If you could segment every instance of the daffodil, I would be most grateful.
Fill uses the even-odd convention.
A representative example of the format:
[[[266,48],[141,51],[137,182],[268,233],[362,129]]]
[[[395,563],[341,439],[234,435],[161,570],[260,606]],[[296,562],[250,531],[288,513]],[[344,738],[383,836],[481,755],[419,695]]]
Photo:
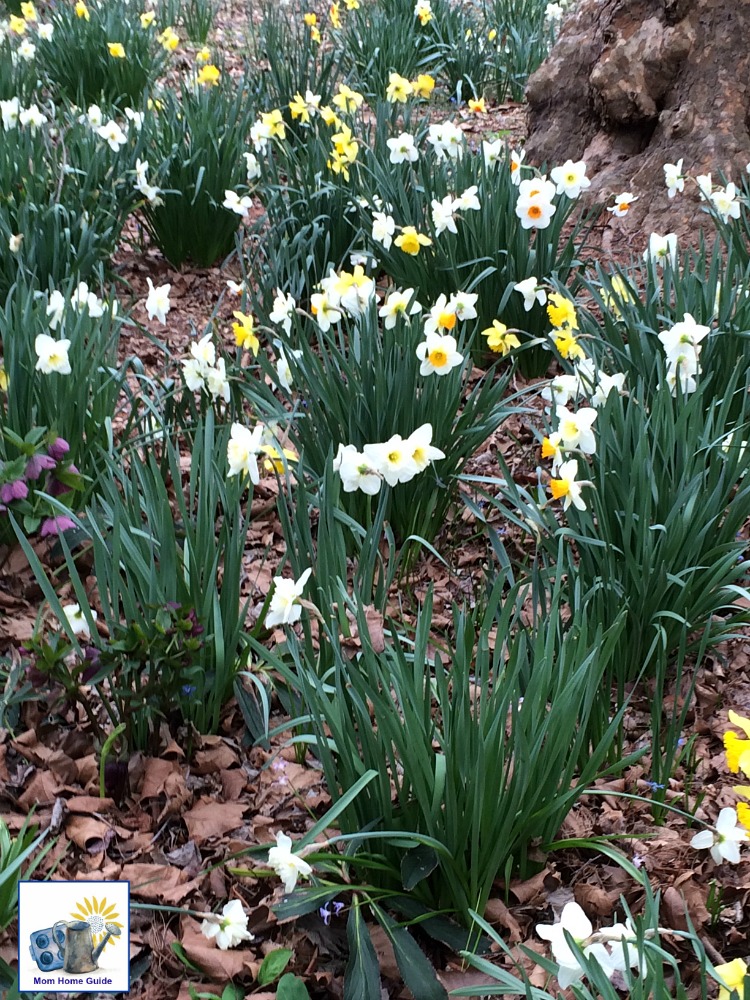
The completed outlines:
[[[166,51],[175,51],[175,50],[179,44],[179,37],[172,26],[167,26],[158,37],[159,42]]]
[[[298,601],[313,570],[307,568],[297,581],[279,577],[273,577],[274,589],[268,612],[265,619],[266,628],[281,624],[292,625],[301,619],[302,609]]]
[[[428,333],[424,342],[418,345],[416,353],[421,362],[420,369],[420,374],[426,376],[434,373],[439,376],[446,375],[463,362],[463,356],[457,351],[457,343],[454,337],[437,333]]]
[[[282,881],[284,885],[285,892],[290,893],[294,888],[299,877],[308,877],[312,872],[312,867],[301,857],[292,850],[292,839],[282,832],[277,832],[276,837],[276,846],[269,850],[268,859],[268,864],[276,873]],[[309,576],[311,571],[309,569],[304,576]]]
[[[170,310],[171,306],[169,295],[171,288],[171,284],[166,284],[156,287],[153,284],[151,278],[147,278],[149,292],[146,301],[146,308],[149,319],[157,318],[161,324],[165,324],[167,315]]]
[[[739,843],[746,842],[750,838],[747,830],[738,825],[738,817],[736,809],[732,807],[726,807],[721,810],[717,819],[715,827],[703,830],[693,836],[690,843],[693,848],[698,850],[709,849],[715,863],[720,864],[725,860],[734,864],[739,863],[740,859]]]
[[[638,198],[628,191],[618,194],[615,198],[615,205],[606,209],[616,217],[624,217],[628,212],[632,204]]]
[[[242,313],[241,311],[234,311],[233,315],[237,321],[233,323],[233,330],[237,346],[244,350],[250,350],[256,357],[259,349],[259,340],[255,332],[255,321],[252,315]]]
[[[35,351],[37,355],[35,370],[40,371],[44,374],[51,374],[56,373],[64,375],[71,374],[71,366],[68,353],[71,343],[70,339],[62,339],[58,341],[45,334],[39,334],[35,340]]]
[[[230,432],[230,438],[227,449],[228,471],[228,476],[232,477],[236,475],[248,475],[254,485],[258,485],[260,478],[257,463],[257,455],[260,450],[263,431],[263,424],[258,424],[252,431],[238,423],[233,423]]]
[[[475,114],[482,114],[486,113],[486,107],[484,98],[482,97],[478,99],[473,98],[468,100],[467,105],[470,111]]]
[[[386,92],[386,98],[389,103],[404,103],[413,93],[413,87],[410,81],[396,72],[392,72],[389,76],[389,83]]]
[[[547,304],[547,315],[554,327],[560,328],[567,327],[574,330],[578,328],[577,318],[575,306],[573,302],[565,296],[557,292],[551,292],[548,297]]]
[[[581,495],[581,487],[591,483],[577,480],[578,468],[578,463],[574,458],[560,464],[558,471],[558,478],[551,479],[549,483],[549,489],[554,499],[564,499],[563,510],[567,510],[571,504],[580,510],[586,509],[586,504]]]
[[[729,722],[743,731],[748,739],[744,739],[729,729],[724,735],[724,745],[727,757],[727,766],[732,773],[742,772],[746,777],[750,778],[750,720],[737,714],[733,710],[729,710],[728,715]]]
[[[731,994],[736,993],[739,998],[743,997],[748,985],[748,965],[741,957],[730,962],[716,966],[715,971],[722,983],[717,1000],[730,1000]]]
[[[77,0],[74,10],[78,18],[88,21],[90,20],[90,14],[86,5],[82,0]]]
[[[339,84],[338,92],[331,102],[342,111],[352,113],[362,105],[364,98],[362,94],[351,89],[345,84]]]
[[[520,341],[514,333],[508,331],[508,327],[499,320],[494,319],[492,326],[481,331],[481,335],[487,338],[487,345],[490,350],[503,356],[509,353],[512,349],[520,347]]]
[[[682,174],[683,159],[681,159],[675,164],[664,164],[663,168],[665,177],[665,181],[668,191],[668,198],[673,199],[679,191],[681,193],[684,189],[684,178]]]
[[[556,184],[556,194],[563,194],[572,199],[578,198],[582,191],[590,187],[591,181],[586,176],[586,165],[584,160],[575,162],[569,159],[561,166],[552,169],[550,173],[551,180]]]
[[[432,246],[432,240],[423,234],[417,232],[416,228],[412,226],[406,226],[402,228],[401,234],[394,240],[396,246],[400,248],[403,252],[412,256],[416,256],[420,253],[421,247]]]
[[[247,930],[248,918],[240,900],[234,899],[224,905],[221,916],[214,916],[204,919],[201,925],[201,933],[210,940],[214,939],[219,949],[224,950],[234,947],[244,941],[252,941],[255,937]]]
[[[340,26],[340,8],[338,3],[332,3],[329,9],[329,17],[331,25],[334,29],[338,29]]]
[[[399,434],[394,434],[388,441],[365,445],[363,451],[365,457],[371,465],[385,480],[391,487],[410,481],[420,471],[413,455],[413,450]]]
[[[37,12],[33,2],[29,0],[23,0],[20,5],[21,12],[24,19],[28,22],[36,22],[38,19]]]
[[[573,361],[582,360],[586,357],[585,353],[572,331],[567,327],[563,329],[556,329],[551,332],[551,336],[557,350],[564,359]]]
[[[403,291],[394,291],[389,294],[384,304],[379,311],[380,318],[384,318],[384,329],[394,329],[400,315],[404,317],[417,314],[422,310],[422,306],[414,297],[414,289],[409,288]]]
[[[566,932],[581,949],[585,957],[594,957],[607,977],[611,978],[614,971],[610,955],[603,943],[597,942],[589,944],[587,940],[593,936],[593,926],[580,905],[574,902],[568,902],[563,909],[558,922],[551,925],[543,924],[536,925],[536,933],[542,938],[550,943],[553,956],[558,965],[557,977],[560,987],[564,989],[583,978],[584,971],[568,942]]]
[[[199,71],[196,78],[198,84],[205,86],[216,86],[219,82],[221,74],[220,70],[214,65],[209,63],[203,66]]]
[[[425,99],[429,99],[435,87],[435,80],[430,74],[419,74],[417,78],[411,82],[412,89],[415,96]]]
[[[118,42],[109,42],[107,45],[110,57],[118,59],[126,59],[126,53],[123,45]]]
[[[155,17],[155,13],[152,9],[151,11],[147,11],[140,14],[140,20],[141,26],[144,30],[148,28],[154,23]]]
[[[558,406],[556,410],[557,430],[566,449],[577,449],[585,454],[594,454],[596,450],[596,441],[592,429],[598,415],[596,409],[592,407],[582,407],[573,412],[562,406]]]
[[[26,32],[27,26],[25,19],[14,14],[11,14],[8,23],[8,28],[10,32],[18,35],[22,35]]]
[[[418,0],[414,8],[414,14],[419,20],[421,25],[424,26],[430,22],[433,18],[433,14],[430,0]]]

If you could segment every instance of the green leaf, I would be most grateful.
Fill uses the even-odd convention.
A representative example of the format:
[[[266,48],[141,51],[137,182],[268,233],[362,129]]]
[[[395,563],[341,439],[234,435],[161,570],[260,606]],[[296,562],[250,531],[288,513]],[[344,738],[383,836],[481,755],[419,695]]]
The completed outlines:
[[[241,988],[230,983],[225,987],[220,1000],[244,1000],[244,992]]]
[[[290,973],[286,973],[280,980],[277,989],[276,1000],[310,1000],[310,996],[304,982],[296,976]]]
[[[373,911],[392,944],[397,963],[405,984],[412,994],[420,1000],[447,1000],[448,996],[445,989],[438,980],[433,967],[410,934],[404,928],[399,926],[379,907],[373,905]]]
[[[281,948],[268,953],[265,957],[258,973],[258,983],[261,985],[268,985],[280,977],[291,960],[293,953],[291,949]]]
[[[411,891],[420,882],[427,877],[437,868],[439,861],[437,854],[433,849],[425,845],[419,845],[406,853],[403,857],[401,864],[401,875],[404,891]]]
[[[196,972],[203,974],[204,970],[192,962],[187,956],[181,943],[179,942],[173,942],[171,946],[174,953],[183,964],[188,968]]]
[[[349,959],[346,967],[344,983],[344,1000],[381,1000],[381,984],[378,960],[358,902],[355,902],[351,909],[347,925],[347,937],[349,948]]]

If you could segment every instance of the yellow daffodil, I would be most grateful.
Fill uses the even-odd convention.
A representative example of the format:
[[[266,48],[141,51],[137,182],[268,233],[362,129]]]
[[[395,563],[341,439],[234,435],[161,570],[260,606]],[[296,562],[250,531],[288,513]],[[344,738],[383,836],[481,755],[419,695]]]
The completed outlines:
[[[432,245],[432,240],[428,237],[420,233],[412,226],[407,226],[402,228],[402,232],[394,241],[396,246],[400,248],[403,252],[413,256],[418,255],[422,247],[426,247]]]
[[[239,311],[234,311],[233,315],[238,322],[233,323],[233,330],[237,346],[244,350],[250,350],[256,357],[259,349],[259,340],[255,333],[255,321],[252,315],[245,314]]]
[[[109,53],[112,58],[125,59],[126,55],[124,47],[120,42],[108,42],[107,46]]]
[[[565,296],[556,292],[551,292],[548,297],[547,308],[547,315],[553,325],[558,328],[568,327],[572,330],[578,329],[577,317],[574,303]]]
[[[310,114],[305,100],[298,91],[289,103],[289,107],[293,120],[299,119],[305,124],[310,122]]]
[[[351,89],[345,84],[340,84],[338,94],[333,98],[332,103],[341,110],[345,112],[353,112],[360,107],[364,100],[363,95]]]
[[[358,146],[357,141],[353,136],[351,130],[346,125],[342,125],[340,131],[330,138],[336,152],[350,163],[356,160],[358,153]]]
[[[732,773],[740,771],[750,778],[750,739],[744,739],[729,729],[724,735],[724,745],[727,757],[727,765]],[[750,737],[750,719],[745,718],[730,710],[728,714],[729,722],[743,731],[747,737]]]
[[[486,107],[484,97],[477,99],[469,99],[467,103],[469,110],[476,114],[481,114],[486,113]]]
[[[214,65],[209,63],[201,68],[197,75],[197,80],[198,84],[206,86],[216,86],[219,82],[221,74],[219,69]]]
[[[333,110],[333,109],[328,106],[324,106],[320,108],[320,114],[321,118],[326,125],[338,128],[342,127],[342,122]]]
[[[515,334],[508,332],[507,326],[496,319],[492,326],[481,331],[481,335],[488,338],[487,343],[489,349],[504,356],[512,349],[520,346],[520,342],[518,338]]]
[[[6,371],[4,366],[0,365],[0,392],[7,392],[9,384],[9,379]]]
[[[586,356],[584,351],[581,347],[572,331],[567,328],[562,329],[556,329],[551,332],[551,336],[557,350],[564,359],[574,361],[579,360],[583,360]]]
[[[282,453],[273,445],[267,444],[261,446],[260,450],[267,456],[263,463],[265,471],[273,471],[280,473],[284,473],[284,462],[282,458]],[[288,463],[298,461],[298,457],[294,451],[284,448],[283,450],[283,456]]]
[[[22,35],[25,33],[27,25],[23,17],[20,17],[14,14],[11,14],[9,20],[8,26],[10,31],[18,35]]]
[[[149,27],[154,23],[155,17],[155,11],[148,11],[140,14],[140,19],[141,27],[145,29]]]
[[[24,0],[21,4],[20,7],[23,18],[28,22],[36,22],[38,18],[34,4],[28,0]]]
[[[389,103],[405,102],[413,93],[413,87],[410,81],[396,72],[392,72],[389,76],[389,83],[386,92],[386,97]]]
[[[177,47],[179,43],[179,37],[172,27],[168,25],[158,37],[158,40],[164,49],[168,51],[174,51]]]
[[[303,19],[306,25],[312,27],[317,24],[317,16],[314,12],[309,12],[305,14]]]
[[[205,64],[210,62],[211,58],[210,48],[204,46],[203,48],[199,50],[196,54],[196,62],[199,64]]]
[[[329,9],[329,16],[331,24],[334,29],[338,29],[340,26],[340,8],[338,3],[332,3]]]
[[[748,975],[748,967],[745,961],[738,958],[726,964],[721,964],[715,967],[716,972],[726,985],[728,989],[722,986],[719,991],[718,1000],[730,1000],[731,995],[730,991],[735,992],[742,998],[745,988],[746,978]]]
[[[348,182],[350,178],[350,170],[349,172],[350,161],[334,149],[331,153],[326,165],[334,174],[342,176],[344,180]]]
[[[261,120],[263,124],[269,131],[270,136],[284,140],[286,136],[284,123],[281,110],[276,109],[261,114]]]
[[[496,39],[497,35],[497,31],[496,29],[492,29],[488,32],[488,36],[487,36],[489,41],[493,41]]]
[[[78,18],[88,21],[90,20],[90,15],[87,7],[83,0],[77,0],[74,10]]]
[[[415,96],[427,99],[430,97],[435,87],[435,79],[428,74],[420,74],[411,84]]]
[[[347,10],[356,10],[360,8],[359,0],[344,0]]]
[[[317,43],[321,43],[321,36],[320,31],[317,27],[313,26],[310,31],[310,36],[312,41]]]

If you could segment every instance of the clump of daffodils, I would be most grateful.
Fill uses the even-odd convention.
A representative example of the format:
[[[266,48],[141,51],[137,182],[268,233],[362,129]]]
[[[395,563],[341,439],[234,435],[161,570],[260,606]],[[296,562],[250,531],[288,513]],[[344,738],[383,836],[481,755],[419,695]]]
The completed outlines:
[[[362,265],[356,265],[351,272],[343,270],[337,272],[331,269],[328,275],[317,286],[319,290],[311,296],[311,311],[320,329],[325,332],[340,321],[343,315],[355,318],[363,314],[368,308],[370,303],[376,299],[375,280],[366,275]],[[292,311],[280,305],[280,309],[285,309],[285,315],[289,315]],[[275,310],[279,298],[278,294],[274,305]]]
[[[207,334],[199,340],[191,344],[189,357],[181,361],[183,368],[183,378],[188,389],[194,392],[202,391],[207,393],[214,402],[221,398],[228,403],[230,399],[230,387],[226,372],[225,362],[222,357],[217,360],[215,346],[212,341],[211,334]]]
[[[699,360],[701,351],[701,342],[710,332],[710,327],[697,324],[692,315],[685,313],[682,321],[675,324],[668,330],[660,333],[658,337],[664,349],[667,363],[666,382],[670,386],[672,393],[676,393],[678,384],[683,394],[690,394],[696,390],[696,376],[700,370]]]
[[[366,444],[361,452],[352,444],[340,444],[333,462],[333,470],[340,475],[344,492],[361,491],[369,495],[377,495],[384,481],[392,487],[409,481],[422,472],[434,461],[446,458],[444,452],[432,445],[433,428],[429,422],[420,426],[405,439],[399,434],[395,434],[386,441]]]

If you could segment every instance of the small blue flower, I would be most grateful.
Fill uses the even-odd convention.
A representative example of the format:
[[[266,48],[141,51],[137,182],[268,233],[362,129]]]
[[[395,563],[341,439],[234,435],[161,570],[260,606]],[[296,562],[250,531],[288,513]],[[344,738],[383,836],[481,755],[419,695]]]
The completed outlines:
[[[197,689],[195,685],[184,685],[182,688],[182,694],[189,697],[195,694]]]
[[[647,786],[649,787],[652,792],[658,790],[663,790],[666,785],[658,783],[654,781],[646,781]]]

